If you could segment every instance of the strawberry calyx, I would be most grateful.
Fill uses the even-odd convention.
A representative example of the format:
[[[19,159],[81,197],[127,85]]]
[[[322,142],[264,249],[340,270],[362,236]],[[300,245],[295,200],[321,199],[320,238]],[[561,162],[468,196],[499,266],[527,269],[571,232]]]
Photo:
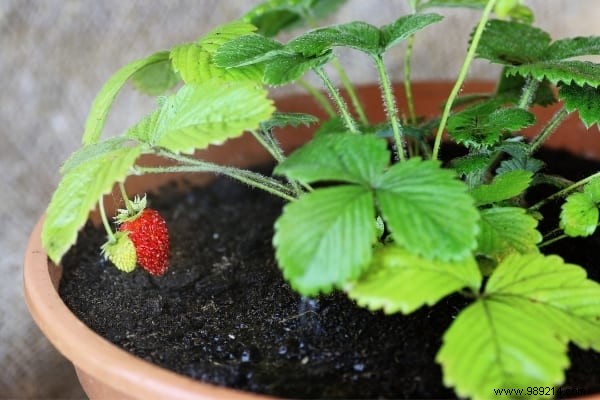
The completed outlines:
[[[125,200],[129,206],[125,209],[119,209],[114,219],[117,224],[122,224],[125,222],[132,221],[138,218],[139,215],[146,209],[147,205],[147,199],[145,194],[142,198],[136,195],[133,201],[129,200]]]
[[[134,244],[127,233],[128,232],[116,232],[113,238],[109,240],[101,246],[102,255],[107,259],[113,263],[116,268],[124,272],[131,272],[135,269],[137,262],[136,250]]]

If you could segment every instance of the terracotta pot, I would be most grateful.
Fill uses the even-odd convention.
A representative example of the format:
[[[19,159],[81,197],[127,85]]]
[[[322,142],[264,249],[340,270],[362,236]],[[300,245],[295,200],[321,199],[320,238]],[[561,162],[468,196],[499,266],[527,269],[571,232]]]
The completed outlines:
[[[57,292],[62,272],[61,267],[51,264],[41,245],[40,233],[43,222],[43,215],[31,235],[24,259],[24,286],[26,299],[30,312],[40,328],[58,350],[73,363],[82,386],[91,399],[153,399],[158,398],[181,399],[207,399],[211,398],[246,399],[259,397],[258,395],[220,387],[200,382],[164,369],[134,356],[101,337],[76,318],[62,301]],[[267,153],[250,137],[246,136],[198,153],[203,159],[229,165],[246,167],[268,159]],[[548,145],[555,147],[563,147],[580,154],[600,159],[600,142],[583,128],[585,127],[572,115],[560,129],[569,135],[555,135]],[[451,84],[439,82],[435,83],[418,83],[413,87],[418,113],[422,115],[433,115],[439,112],[440,105],[450,92]],[[307,112],[323,118],[323,114],[309,97],[297,94],[278,101],[279,110],[293,112]],[[366,110],[372,121],[384,121],[384,113],[380,105],[380,94],[376,85],[360,88],[359,94],[366,105]],[[144,193],[173,178],[167,175],[128,178],[127,183],[129,193]],[[279,137],[287,151],[294,148],[310,138],[310,129],[301,127],[288,135],[284,131]],[[464,92],[480,92],[492,90],[490,83],[472,83],[465,86]],[[535,110],[541,120],[549,119],[556,107]],[[207,182],[211,176],[200,174],[185,177],[197,183]],[[400,109],[406,110],[401,88],[397,87]],[[105,201],[107,209],[115,208],[111,196],[106,196]],[[153,159],[146,159],[143,163],[152,163]],[[92,219],[97,218],[92,212]]]

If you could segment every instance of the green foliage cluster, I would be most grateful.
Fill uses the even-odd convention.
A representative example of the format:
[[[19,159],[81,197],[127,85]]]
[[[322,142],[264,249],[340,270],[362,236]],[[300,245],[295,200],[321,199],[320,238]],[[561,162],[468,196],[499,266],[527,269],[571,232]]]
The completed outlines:
[[[128,64],[110,78],[95,99],[83,133],[83,146],[63,164],[61,181],[49,205],[42,240],[50,258],[57,264],[74,242],[89,213],[114,186],[133,174],[190,171],[221,173],[288,200],[275,226],[274,247],[281,270],[293,288],[306,297],[341,289],[360,306],[386,313],[409,313],[458,292],[474,300],[447,329],[436,361],[442,365],[445,385],[454,387],[457,395],[479,399],[492,397],[493,389],[534,386],[559,386],[564,380],[568,343],[600,352],[600,284],[587,278],[584,270],[553,255],[542,255],[540,248],[564,237],[591,236],[599,225],[600,173],[575,182],[544,174],[544,165],[534,154],[567,116],[576,112],[587,128],[600,122],[600,65],[580,58],[600,54],[600,37],[581,37],[552,40],[546,32],[532,25],[533,13],[518,0],[408,0],[413,12],[379,28],[362,21],[317,28],[317,21],[342,5],[342,0],[267,0],[234,22],[218,27],[194,42],[185,43]],[[407,101],[415,110],[410,90],[410,58],[415,33],[443,19],[439,14],[424,12],[435,7],[468,7],[482,10],[482,19],[471,35],[468,52],[455,89],[460,88],[473,56],[504,67],[495,92],[447,99],[443,115],[434,118],[400,117],[383,57],[391,47],[407,42],[405,81]],[[272,154],[277,164],[272,177],[212,163],[185,155],[239,136],[247,130]],[[356,50],[371,58],[376,68],[388,121],[376,125],[368,120],[334,53],[340,47]],[[102,130],[112,104],[122,87],[129,81],[142,92],[160,96],[156,109],[118,137],[102,139]],[[310,90],[331,117],[322,122],[307,114],[277,113],[265,87],[296,83]],[[281,127],[317,124],[321,124],[311,141],[287,157],[273,133]],[[530,142],[522,136],[522,129],[538,125],[531,108],[558,102],[563,105]],[[547,202],[563,201],[559,225],[549,233],[537,228]],[[463,149],[463,155],[443,164],[436,158],[442,132]],[[525,203],[526,191],[539,184],[553,185],[557,192],[533,205]],[[330,63],[336,68],[353,104],[349,107],[323,67]],[[314,28],[284,44],[274,38],[281,30],[305,24]],[[144,167],[135,162],[141,154],[155,154],[170,162],[162,167]],[[330,101],[301,79],[310,70],[322,79]]]

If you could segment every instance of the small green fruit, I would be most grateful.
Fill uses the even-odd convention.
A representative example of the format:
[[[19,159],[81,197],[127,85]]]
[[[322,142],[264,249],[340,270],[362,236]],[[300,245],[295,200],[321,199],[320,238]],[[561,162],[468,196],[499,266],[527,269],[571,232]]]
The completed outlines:
[[[102,246],[102,254],[114,264],[116,268],[124,272],[130,272],[134,270],[136,266],[137,260],[135,247],[132,241],[126,232],[117,232],[114,237],[114,240],[110,240]]]

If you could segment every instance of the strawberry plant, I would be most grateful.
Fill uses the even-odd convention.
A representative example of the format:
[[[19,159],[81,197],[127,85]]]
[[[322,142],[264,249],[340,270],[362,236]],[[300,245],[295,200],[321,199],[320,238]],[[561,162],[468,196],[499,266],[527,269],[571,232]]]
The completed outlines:
[[[600,55],[600,37],[553,38],[533,25],[532,11],[518,0],[408,0],[412,13],[379,27],[361,21],[317,28],[317,19],[332,12],[342,1],[310,0],[267,0],[236,21],[220,26],[196,40],[127,64],[109,79],[94,101],[83,134],[83,146],[64,163],[60,183],[48,207],[42,238],[49,257],[57,264],[74,242],[91,209],[98,205],[108,237],[101,251],[119,269],[128,273],[138,264],[153,275],[165,274],[169,253],[167,223],[141,199],[130,201],[123,184],[127,176],[171,172],[210,172],[227,176],[280,197],[287,202],[275,226],[274,248],[281,271],[294,289],[306,297],[341,290],[363,308],[407,314],[457,292],[472,300],[446,331],[436,361],[443,367],[444,383],[462,397],[490,398],[495,389],[536,387],[555,388],[565,380],[568,344],[600,352],[600,284],[587,278],[585,270],[541,249],[561,238],[591,236],[599,226],[600,172],[575,182],[549,174],[535,154],[566,118],[575,112],[589,130],[600,122],[600,65],[581,58]],[[410,79],[415,34],[444,18],[429,10],[434,7],[469,7],[481,10],[481,18],[468,40],[468,49],[453,88],[438,117],[422,118],[413,100]],[[191,157],[194,152],[239,136],[248,131],[272,156],[276,165],[271,176]],[[336,48],[350,48],[372,60],[387,118],[383,124],[370,121],[336,54]],[[128,80],[142,91],[159,96],[157,109],[115,138],[102,138],[103,126],[115,97]],[[277,112],[265,87],[298,84],[310,92],[329,117],[323,122],[310,115]],[[503,66],[495,92],[468,96],[458,95],[475,57]],[[403,80],[408,109],[399,111],[384,58],[389,49],[406,43]],[[312,140],[289,155],[283,152],[273,132],[281,127],[317,124],[321,123]],[[115,218],[119,230],[114,231],[103,208],[102,196],[110,192],[118,183],[126,208]],[[530,108],[558,102],[563,104],[549,121],[539,124]],[[562,204],[557,226],[543,232],[538,221],[549,218],[546,203]],[[274,38],[281,30],[303,23],[312,28],[283,44]],[[540,184],[553,186],[554,193],[530,205],[525,194]],[[166,163],[151,167],[136,163],[142,154],[155,154]],[[326,65],[332,65],[348,95],[347,103],[333,83]],[[320,78],[328,98],[302,78],[310,71]],[[440,158],[446,145],[459,146],[463,155],[450,160]],[[539,134],[527,141],[521,130],[533,126]]]

